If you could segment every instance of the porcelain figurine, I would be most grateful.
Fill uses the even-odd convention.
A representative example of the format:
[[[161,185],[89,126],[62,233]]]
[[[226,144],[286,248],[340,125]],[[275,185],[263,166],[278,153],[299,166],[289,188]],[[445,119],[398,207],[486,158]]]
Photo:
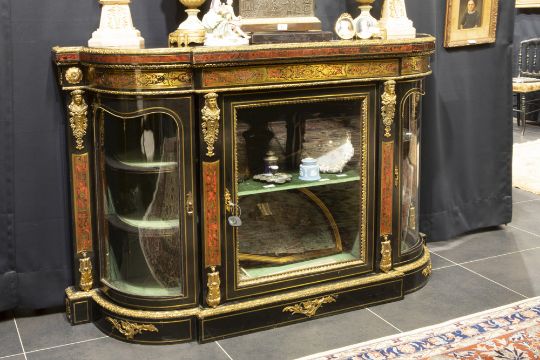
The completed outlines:
[[[221,0],[212,0],[212,1],[209,11],[203,16],[202,23],[206,30],[206,35],[204,45],[209,46],[224,46],[245,45],[249,44],[249,36],[240,28],[240,17],[234,14],[233,4],[233,0],[226,0],[226,3],[221,3]]]

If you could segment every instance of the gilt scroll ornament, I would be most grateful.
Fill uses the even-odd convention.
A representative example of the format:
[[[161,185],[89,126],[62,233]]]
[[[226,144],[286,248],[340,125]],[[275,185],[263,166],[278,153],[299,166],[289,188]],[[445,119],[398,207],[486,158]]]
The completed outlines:
[[[391,137],[391,128],[394,121],[396,104],[395,81],[393,80],[389,80],[384,83],[384,92],[381,97],[382,108],[381,109],[383,123],[385,127],[385,131],[384,136],[388,138]]]
[[[79,260],[80,284],[79,282],[80,288],[84,291],[88,291],[92,289],[93,283],[92,268],[92,264],[90,259],[84,251],[82,256]]]
[[[133,339],[135,335],[140,334],[144,331],[159,332],[155,325],[149,324],[139,324],[130,322],[123,320],[118,320],[111,317],[106,317],[106,320],[109,321],[116,330],[123,335],[126,336],[126,339]]]
[[[84,92],[81,90],[75,90],[71,92],[72,100],[68,107],[70,119],[69,120],[71,129],[76,142],[76,149],[80,150],[84,150],[84,137],[86,134],[88,124],[87,117],[87,113],[88,107],[84,100],[83,96]]]
[[[309,318],[314,316],[318,310],[324,304],[335,302],[336,300],[335,296],[329,295],[330,296],[325,296],[321,298],[305,301],[295,305],[285,307],[281,312],[290,312],[293,314],[303,314]]]
[[[207,156],[211,157],[215,155],[214,152],[214,145],[217,140],[219,134],[219,130],[220,110],[217,104],[217,99],[218,95],[215,93],[210,93],[205,95],[205,106],[201,109],[202,117],[202,131],[204,140],[207,145]]]
[[[207,283],[208,291],[206,301],[209,306],[213,308],[217,307],[220,303],[221,299],[220,294],[220,280],[219,273],[216,269],[215,266],[211,266],[208,274]]]
[[[388,235],[383,235],[383,240],[381,243],[381,257],[380,266],[379,266],[381,271],[386,272],[390,271],[392,266],[392,259],[391,261],[392,256],[392,252],[391,243],[389,239]]]

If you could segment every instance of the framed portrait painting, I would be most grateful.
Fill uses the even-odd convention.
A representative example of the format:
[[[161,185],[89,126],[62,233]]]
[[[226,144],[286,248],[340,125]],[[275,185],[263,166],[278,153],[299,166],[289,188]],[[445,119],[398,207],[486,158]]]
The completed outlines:
[[[445,47],[453,47],[473,45],[489,43],[494,43],[496,39],[496,30],[498,10],[498,0],[447,0],[447,5],[444,44]]]

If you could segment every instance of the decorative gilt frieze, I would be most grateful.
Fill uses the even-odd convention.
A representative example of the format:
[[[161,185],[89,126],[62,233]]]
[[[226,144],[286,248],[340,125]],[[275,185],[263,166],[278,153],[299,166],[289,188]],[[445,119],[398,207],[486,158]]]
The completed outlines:
[[[188,70],[170,70],[166,71],[160,70],[134,70],[130,69],[126,70],[113,70],[106,68],[99,68],[91,67],[89,73],[89,81],[93,87],[124,90],[164,89],[162,90],[190,87],[192,84],[192,73]]]
[[[214,156],[214,145],[218,138],[219,132],[220,109],[217,104],[217,99],[218,95],[215,93],[209,93],[204,96],[205,98],[205,106],[201,109],[202,117],[202,128],[203,138],[207,145],[207,156],[212,157]]]
[[[84,137],[86,134],[87,126],[87,113],[88,107],[84,100],[83,96],[84,92],[81,90],[75,90],[71,92],[72,99],[71,102],[68,106],[69,114],[70,119],[69,120],[73,135],[76,141],[76,149],[80,150],[84,150]]]
[[[383,240],[381,243],[381,259],[380,264],[379,266],[381,271],[386,272],[390,271],[392,267],[392,254],[391,241],[389,240],[389,236],[385,234],[384,236],[383,234]]]
[[[428,263],[428,265],[422,270],[422,274],[426,277],[430,276],[432,272],[432,266],[431,259]]]
[[[420,73],[424,73],[430,70],[429,63],[429,56],[415,56],[413,57],[404,57],[402,60],[402,66],[401,75],[408,75]]]
[[[321,308],[323,304],[335,302],[337,297],[330,295],[321,298],[305,301],[295,305],[285,307],[281,312],[290,312],[293,314],[303,314],[309,318],[315,315],[319,308]]]
[[[126,339],[133,339],[135,335],[141,334],[143,331],[158,332],[158,330],[155,325],[151,324],[141,324],[129,322],[125,320],[118,320],[111,317],[106,317],[106,320],[110,322],[115,329],[120,333],[126,337]]]
[[[86,252],[82,252],[82,256],[79,260],[79,264],[80,280],[79,284],[81,289],[84,291],[88,291],[92,289],[93,284],[92,267],[91,259],[87,256]]]
[[[391,128],[394,121],[396,104],[395,81],[393,80],[389,80],[384,83],[384,92],[381,97],[382,108],[381,106],[382,121],[385,127],[385,131],[384,136],[388,138],[391,137]]]
[[[76,67],[71,67],[66,70],[64,75],[66,80],[69,84],[75,85],[81,82],[83,77],[83,74],[80,68]]]
[[[203,69],[203,87],[216,87],[242,85],[268,84],[313,81],[320,81],[377,77],[394,76],[399,76],[399,63],[397,59],[391,59],[387,60],[379,60],[343,63],[301,64],[258,66],[231,68]]]
[[[207,276],[207,284],[208,290],[206,298],[206,301],[209,306],[213,308],[217,307],[220,303],[221,299],[220,292],[220,279],[219,272],[217,271],[215,266],[211,266],[210,271]]]

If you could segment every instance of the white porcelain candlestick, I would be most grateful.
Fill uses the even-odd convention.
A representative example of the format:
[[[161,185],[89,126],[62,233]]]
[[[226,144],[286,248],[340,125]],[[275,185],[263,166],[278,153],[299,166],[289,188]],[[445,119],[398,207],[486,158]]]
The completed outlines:
[[[386,39],[399,39],[416,38],[416,30],[413,25],[413,23],[407,16],[405,4],[405,0],[385,0],[383,6],[381,19],[379,22],[380,27],[386,35]]]
[[[88,42],[88,47],[103,47],[126,48],[144,48],[144,39],[140,36],[140,32],[133,26],[129,5],[132,0],[98,0],[102,6],[100,24],[98,29],[92,33],[92,37]]]
[[[372,7],[371,5],[375,0],[355,0],[359,4],[359,8],[361,12],[359,16],[355,20],[354,18],[354,23],[356,34],[360,39],[368,39],[372,37],[380,37],[380,30],[378,22],[370,13]]]

